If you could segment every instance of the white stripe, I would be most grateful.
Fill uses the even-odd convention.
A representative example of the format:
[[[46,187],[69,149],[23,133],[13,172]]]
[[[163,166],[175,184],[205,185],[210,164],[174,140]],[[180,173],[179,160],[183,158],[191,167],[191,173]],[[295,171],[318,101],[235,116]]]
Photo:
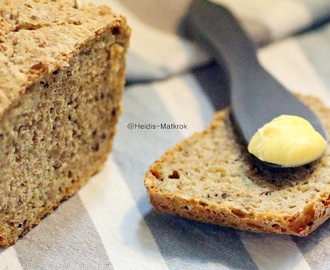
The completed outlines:
[[[19,270],[23,269],[19,261],[15,250],[14,247],[9,247],[0,253],[0,269],[13,270]]]
[[[153,84],[152,87],[156,92],[161,99],[164,105],[174,120],[176,124],[186,124],[188,128],[186,129],[179,129],[185,138],[197,131],[201,131],[205,128],[202,121],[201,116],[201,109],[197,100],[194,94],[191,90],[191,85],[188,83],[196,83],[191,75],[185,75],[187,76],[176,77],[172,79],[158,83]]]
[[[269,9],[269,13],[263,13],[263,19],[265,23],[271,30],[273,38],[276,39],[280,38],[295,32],[299,30],[303,29],[312,23],[312,17],[308,9],[301,1],[293,0],[284,0],[280,1],[276,0],[273,0],[274,4],[274,7]],[[261,3],[261,0],[257,1]]]
[[[223,4],[230,8],[233,13],[242,21],[258,23],[267,27],[270,31],[273,38],[277,39],[302,29],[312,23],[312,16],[306,6],[301,1],[293,0],[267,0],[269,1],[261,0],[252,0],[248,1],[244,0],[210,0],[218,4]]]
[[[240,235],[241,240],[254,261],[260,270],[275,270],[279,269],[284,270],[309,270],[311,269],[305,260],[302,254],[296,244],[292,241],[290,236],[268,235],[257,235],[255,234],[242,232]]]
[[[122,270],[129,269],[168,269],[156,243],[148,227],[136,206],[135,202],[131,195],[119,170],[114,161],[110,158],[101,172],[91,179],[87,185],[78,192],[79,196],[88,212],[101,238],[114,269]]]
[[[286,86],[289,90],[303,94],[312,95],[316,96],[322,99],[328,107],[330,104],[330,94],[323,82],[307,58],[302,49],[294,38],[290,38],[281,42],[276,43],[260,50],[258,54],[261,64],[276,78]]]
[[[208,261],[210,262],[206,262],[207,267],[205,267],[205,269],[210,270],[231,270],[231,268],[229,268],[229,267],[225,265],[220,262],[216,262]]]

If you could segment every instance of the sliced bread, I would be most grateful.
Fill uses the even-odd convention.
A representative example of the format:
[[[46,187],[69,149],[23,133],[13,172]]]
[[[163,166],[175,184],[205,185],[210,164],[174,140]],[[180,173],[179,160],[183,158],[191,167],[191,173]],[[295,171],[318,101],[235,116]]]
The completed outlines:
[[[210,126],[203,133],[197,133],[174,146],[152,165],[146,174],[145,183],[152,204],[158,211],[177,215],[195,220],[257,232],[267,232],[305,236],[310,233],[330,217],[330,148],[328,147],[323,157],[315,162],[301,167],[282,170],[269,169],[260,165],[247,151],[245,146],[236,132],[231,119],[229,108],[216,113]],[[326,108],[316,97],[301,97],[302,101],[306,103],[320,118],[330,135],[330,109]]]

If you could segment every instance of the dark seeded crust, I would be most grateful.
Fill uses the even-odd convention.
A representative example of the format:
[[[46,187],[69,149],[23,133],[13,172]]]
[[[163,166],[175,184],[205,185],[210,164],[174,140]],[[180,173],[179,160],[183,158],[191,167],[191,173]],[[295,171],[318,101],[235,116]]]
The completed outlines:
[[[233,128],[228,109],[215,113],[214,118],[210,126],[202,133],[197,133],[168,150],[161,158],[154,163],[146,173],[145,184],[152,204],[157,211],[181,216],[187,218],[209,223],[257,232],[288,234],[300,236],[306,236],[329,218],[330,214],[330,147],[321,159],[311,164],[299,168],[282,171],[268,169],[257,165],[255,160],[247,153],[244,146]],[[330,135],[330,110],[323,105],[316,97],[300,97],[320,118]]]
[[[125,55],[129,42],[130,30],[124,17],[114,14],[111,9],[105,6],[97,7],[90,5],[77,9],[69,0],[40,1],[26,0],[9,1],[0,0],[0,14],[4,19],[0,21],[0,174],[0,246],[4,247],[13,244],[33,227],[40,223],[42,218],[57,208],[62,201],[68,199],[96,173],[101,169],[111,149],[116,124],[121,113],[121,103],[125,74]]]

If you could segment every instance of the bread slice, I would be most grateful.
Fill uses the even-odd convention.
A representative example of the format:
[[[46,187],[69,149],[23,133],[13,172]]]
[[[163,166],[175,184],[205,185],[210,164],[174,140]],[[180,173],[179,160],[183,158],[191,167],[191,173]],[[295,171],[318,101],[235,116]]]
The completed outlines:
[[[125,71],[125,53],[127,49],[130,31],[125,18],[114,14],[110,8],[104,6],[96,7],[91,4],[77,9],[74,1],[18,0],[12,1],[0,0],[0,161],[0,246],[7,246],[14,243],[18,238],[40,222],[41,218],[58,206],[61,201],[71,196],[94,174],[101,168],[110,151],[116,123],[121,110],[121,101]]]
[[[257,164],[253,157],[249,154],[236,132],[231,121],[229,108],[216,113],[211,125],[202,133],[197,133],[176,145],[165,153],[162,157],[151,166],[146,175],[145,184],[152,204],[157,211],[178,215],[195,220],[257,232],[266,232],[306,236],[330,217],[330,148],[328,147],[324,156],[319,160],[311,164],[299,168],[282,170],[270,170]],[[302,97],[303,101],[320,117],[329,135],[330,133],[330,109],[326,108],[318,99],[311,97]]]

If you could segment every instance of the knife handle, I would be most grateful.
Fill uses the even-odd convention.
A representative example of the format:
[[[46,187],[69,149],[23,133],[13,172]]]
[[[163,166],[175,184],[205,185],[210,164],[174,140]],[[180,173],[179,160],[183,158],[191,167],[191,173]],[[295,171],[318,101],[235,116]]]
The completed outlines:
[[[242,76],[246,77],[255,66],[257,71],[261,68],[256,56],[256,50],[253,44],[231,13],[224,7],[205,0],[194,0],[191,5],[190,9],[184,21],[185,31],[187,34],[193,36],[193,39],[204,45],[208,49],[218,62],[222,63],[229,73],[231,80],[242,80]],[[194,31],[188,31],[192,29]]]

